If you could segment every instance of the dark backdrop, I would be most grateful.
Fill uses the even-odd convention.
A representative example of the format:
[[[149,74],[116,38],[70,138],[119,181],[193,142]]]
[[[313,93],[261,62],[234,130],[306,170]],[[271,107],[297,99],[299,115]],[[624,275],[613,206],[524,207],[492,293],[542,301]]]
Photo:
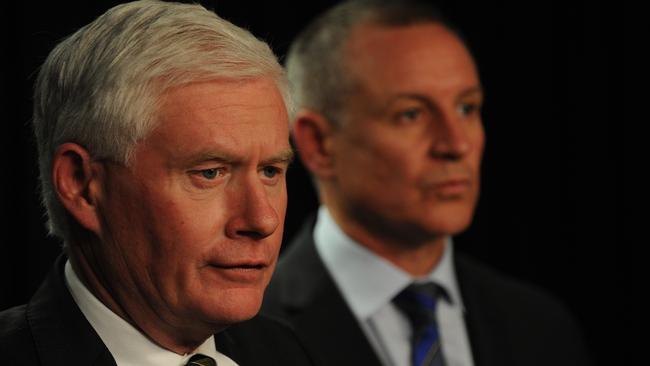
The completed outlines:
[[[578,1],[533,2],[512,0],[473,2],[465,0],[437,2],[465,33],[476,56],[486,91],[485,120],[487,140],[483,171],[483,191],[473,226],[456,240],[459,249],[507,273],[542,287],[561,298],[572,310],[585,331],[590,348],[601,365],[620,364],[624,357],[614,343],[622,320],[617,316],[626,304],[619,296],[611,296],[611,289],[619,288],[619,256],[622,245],[622,192],[623,126],[610,100],[622,90],[622,83],[612,71],[614,61],[623,54],[622,34],[609,23],[624,18],[622,6],[602,8],[598,2]],[[5,3],[1,7],[0,57],[4,63],[1,75],[0,192],[2,247],[0,258],[0,310],[28,300],[61,248],[56,240],[46,237],[43,215],[38,196],[35,148],[30,126],[32,84],[38,67],[58,40],[90,21],[118,1],[61,1]],[[269,42],[279,56],[283,56],[293,36],[315,15],[338,1],[296,1],[292,2],[218,1],[203,1],[204,5]],[[284,242],[295,234],[303,218],[317,207],[316,196],[299,161],[289,170],[289,205]]]

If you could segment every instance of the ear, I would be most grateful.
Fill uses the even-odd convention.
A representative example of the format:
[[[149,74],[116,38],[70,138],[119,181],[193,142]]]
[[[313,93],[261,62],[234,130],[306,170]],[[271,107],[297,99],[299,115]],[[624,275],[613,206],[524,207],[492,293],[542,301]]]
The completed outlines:
[[[52,177],[53,187],[61,203],[82,227],[100,236],[100,222],[97,207],[97,196],[100,191],[100,177],[99,164],[91,159],[90,155],[86,149],[76,143],[66,143],[59,146],[53,158],[52,167]]]
[[[292,137],[298,153],[304,165],[317,177],[321,179],[326,179],[333,176],[333,165],[332,142],[334,126],[323,116],[319,113],[309,110],[302,110],[296,115],[292,130]]]

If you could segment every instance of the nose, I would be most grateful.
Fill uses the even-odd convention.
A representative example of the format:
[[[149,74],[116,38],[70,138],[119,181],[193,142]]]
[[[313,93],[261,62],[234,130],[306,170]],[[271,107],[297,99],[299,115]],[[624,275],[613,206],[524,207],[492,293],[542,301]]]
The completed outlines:
[[[230,216],[226,226],[226,235],[232,239],[243,238],[249,238],[255,240],[260,240],[269,236],[275,232],[280,224],[280,219],[276,210],[262,182],[255,176],[246,179],[235,186],[231,195]]]
[[[472,145],[468,134],[467,125],[468,121],[465,121],[455,113],[456,112],[452,110],[448,112],[440,112],[432,128],[432,134],[433,138],[431,148],[431,155],[437,158],[449,160],[457,160],[463,157],[470,152]]]

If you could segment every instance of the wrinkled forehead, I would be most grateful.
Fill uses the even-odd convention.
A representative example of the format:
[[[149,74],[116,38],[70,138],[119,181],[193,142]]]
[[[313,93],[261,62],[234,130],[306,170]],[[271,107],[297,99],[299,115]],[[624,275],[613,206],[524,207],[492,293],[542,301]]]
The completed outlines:
[[[213,158],[225,161],[248,161],[252,159],[269,159],[290,149],[287,112],[282,97],[273,80],[266,78],[246,80],[213,80],[188,84],[167,90],[157,117],[157,123],[147,137],[137,145],[136,154],[140,151],[155,151],[174,165],[186,165],[192,162]]]

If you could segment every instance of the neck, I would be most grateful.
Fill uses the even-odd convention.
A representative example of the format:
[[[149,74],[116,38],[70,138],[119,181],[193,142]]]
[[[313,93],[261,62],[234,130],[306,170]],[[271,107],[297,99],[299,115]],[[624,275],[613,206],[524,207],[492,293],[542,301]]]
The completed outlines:
[[[393,243],[379,242],[368,236],[364,238],[360,234],[360,239],[352,238],[370,250],[389,261],[399,268],[408,273],[414,277],[420,277],[428,275],[437,266],[441,259],[445,249],[446,241],[444,237],[438,238],[412,248],[406,248],[398,243]]]
[[[137,292],[137,287],[129,286],[124,286],[128,279],[117,279],[109,274],[102,271],[103,267],[94,258],[92,251],[76,245],[69,245],[69,259],[73,270],[85,287],[101,302],[114,313],[126,321],[153,342],[164,348],[181,355],[192,352],[213,334],[212,330],[196,327],[191,327],[184,323],[182,327],[176,326],[151,308],[151,304]],[[193,338],[181,338],[176,335],[191,334]],[[131,302],[118,300],[124,298],[130,298]],[[117,286],[108,286],[112,283],[121,285]]]
[[[426,276],[438,265],[446,247],[447,235],[438,235],[415,239],[406,235],[386,235],[385,231],[377,231],[369,230],[366,226],[353,219],[341,214],[338,210],[332,209],[328,206],[330,213],[337,224],[347,235],[355,241],[414,277]]]

